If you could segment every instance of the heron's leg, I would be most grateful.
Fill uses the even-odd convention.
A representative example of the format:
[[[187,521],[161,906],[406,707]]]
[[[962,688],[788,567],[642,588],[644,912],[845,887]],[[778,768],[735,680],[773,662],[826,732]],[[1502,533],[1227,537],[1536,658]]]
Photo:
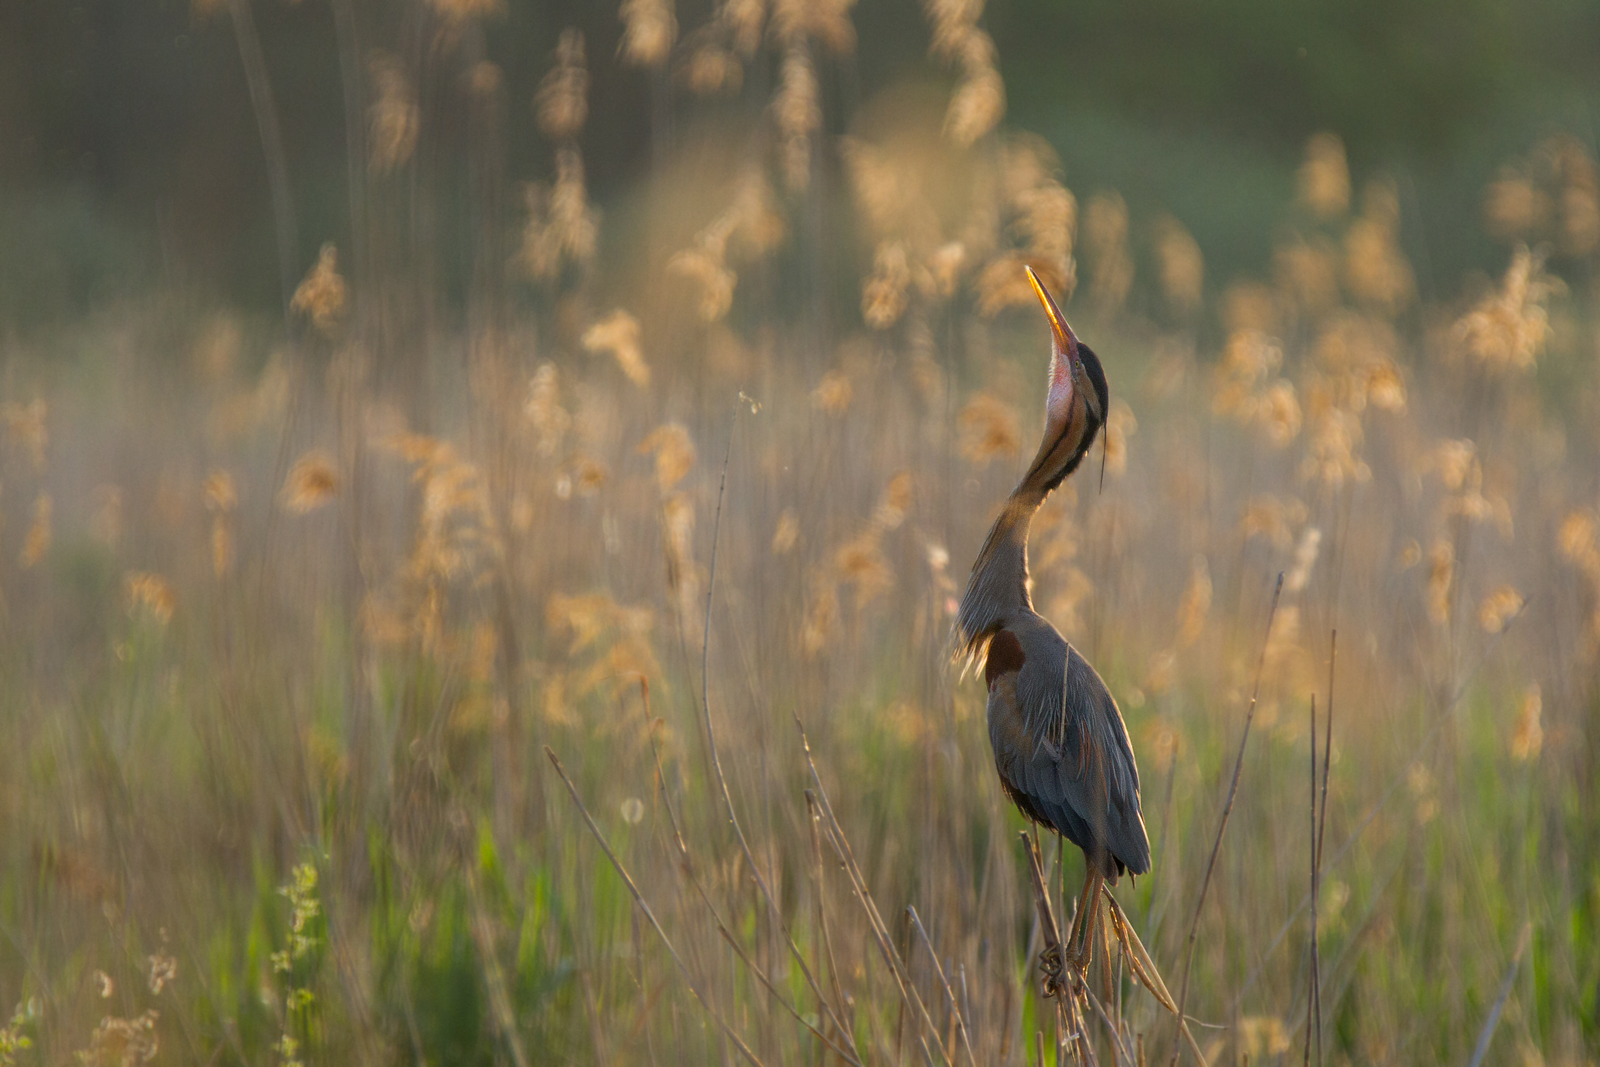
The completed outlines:
[[[1071,931],[1066,942],[1066,958],[1070,965],[1080,971],[1085,970],[1092,956],[1092,939],[1096,925],[1100,887],[1103,883],[1103,876],[1091,861],[1088,865],[1084,886],[1079,896],[1078,907]]]

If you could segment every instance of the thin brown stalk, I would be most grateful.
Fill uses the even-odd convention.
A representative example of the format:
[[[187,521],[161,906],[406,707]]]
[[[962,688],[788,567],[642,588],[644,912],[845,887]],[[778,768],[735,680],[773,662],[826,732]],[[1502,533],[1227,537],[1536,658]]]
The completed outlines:
[[[1320,884],[1320,871],[1326,821],[1328,782],[1331,765],[1331,743],[1334,679],[1337,650],[1337,630],[1333,629],[1330,636],[1330,656],[1321,788],[1315,837],[1312,891],[1312,944],[1313,1004],[1318,1066],[1322,1064],[1322,1009],[1320,959],[1317,928],[1316,907]],[[1313,777],[1315,772],[1313,757]]]
[[[589,829],[640,909],[663,942],[691,993],[724,1035],[748,1062],[758,1067],[763,1067],[762,1062],[714,1008],[703,994],[680,955],[634,881],[615,854],[584,804],[554,751],[547,745],[544,750]]]
[[[1313,693],[1310,699],[1310,784],[1309,841],[1311,908],[1310,913],[1310,963],[1307,992],[1307,1020],[1302,1067],[1310,1066],[1313,1034],[1313,1019],[1316,1014],[1316,991],[1318,972],[1317,949],[1317,764],[1317,726],[1315,696]]]
[[[1479,1067],[1486,1055],[1503,1009],[1513,986],[1523,956],[1530,941],[1531,923],[1525,923],[1520,933],[1517,947],[1496,999],[1481,1030],[1468,1067]]]
[[[1257,703],[1267,647],[1285,576],[1279,572],[1269,611],[1243,731],[1228,794],[1205,872],[1195,910],[1186,938],[1187,944],[1179,997],[1177,1003],[1177,1015],[1182,1026],[1199,919],[1214,872],[1222,841],[1234,804],[1241,775],[1243,761]],[[1171,1063],[1175,1065],[1180,1051],[1175,1048]]]
[[[649,739],[654,759],[658,784],[685,872],[721,935],[744,965],[793,1018],[808,1029],[847,1063],[861,1067],[859,1055],[852,1046],[849,1052],[834,1043],[816,1026],[803,1017],[771,981],[763,969],[746,954],[724,922],[700,880],[667,791],[658,745],[649,727],[650,721],[648,681],[641,677],[640,683]]]
[[[709,653],[721,520],[733,440],[739,412],[748,399],[741,393],[734,409],[720,476],[708,572],[702,646],[701,681],[701,703],[710,762],[732,827],[750,870],[774,923],[811,990],[835,1027],[853,1044],[852,1038],[808,966],[758,865],[738,818],[722,766],[714,727],[709,708]]]
[[[802,747],[815,788],[821,814],[825,816],[823,830],[846,872],[853,892],[867,918],[879,950],[895,981],[904,1003],[916,1012],[938,1045],[941,1058],[948,1062],[950,1058],[919,994],[893,948],[893,940],[872,898],[846,838],[832,811],[827,792],[820,779],[803,726],[796,715],[796,724],[800,731]],[[918,1039],[928,1056],[925,1034],[919,1030]]]
[[[937,952],[918,915],[914,906],[908,905],[907,912],[912,923],[924,942],[941,983],[945,991],[969,1060],[976,1065],[965,1020],[949,981],[938,957]]]

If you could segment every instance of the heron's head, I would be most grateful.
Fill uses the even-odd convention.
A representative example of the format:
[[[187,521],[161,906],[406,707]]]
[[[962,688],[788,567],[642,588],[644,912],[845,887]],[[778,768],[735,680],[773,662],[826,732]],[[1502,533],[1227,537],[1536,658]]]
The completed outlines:
[[[1078,466],[1104,423],[1109,399],[1107,384],[1101,364],[1094,352],[1077,338],[1051,295],[1031,267],[1024,267],[1050,324],[1052,355],[1044,437],[1039,450],[1023,482],[1049,493]]]

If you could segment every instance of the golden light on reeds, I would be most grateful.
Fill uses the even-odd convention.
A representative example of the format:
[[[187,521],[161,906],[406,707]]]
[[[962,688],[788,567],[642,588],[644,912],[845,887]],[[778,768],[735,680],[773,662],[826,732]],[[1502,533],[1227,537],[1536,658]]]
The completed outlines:
[[[1345,284],[1354,298],[1391,315],[1406,307],[1415,298],[1415,283],[1411,268],[1398,243],[1400,215],[1398,194],[1392,182],[1372,181],[1364,190],[1362,214],[1345,230]]]
[[[1345,213],[1350,206],[1351,184],[1344,145],[1336,135],[1323,131],[1311,137],[1307,144],[1306,154],[1298,175],[1298,194],[1301,202],[1321,218],[1333,218]]]
[[[905,245],[899,242],[886,242],[879,245],[875,253],[873,273],[863,283],[861,307],[863,318],[870,327],[881,330],[892,326],[904,314],[908,304],[908,292],[911,282],[911,271]]]
[[[1137,433],[1138,422],[1130,406],[1121,397],[1112,399],[1106,418],[1104,433],[1105,465],[1108,473],[1117,474],[1125,473],[1127,466],[1129,439]]]
[[[1011,407],[992,395],[980,392],[971,398],[958,415],[961,454],[974,464],[985,465],[997,458],[1015,456],[1021,446],[1016,414]]]
[[[836,369],[828,372],[811,393],[811,401],[814,408],[830,415],[841,415],[849,409],[853,398],[854,392],[850,376],[845,371]]]
[[[222,578],[231,568],[234,557],[233,514],[238,502],[237,483],[228,471],[219,469],[211,472],[204,484],[205,507],[213,514],[211,542],[214,576]]]
[[[696,460],[696,451],[687,429],[680,424],[668,423],[655,428],[637,447],[637,453],[654,455],[656,481],[662,492],[670,489],[685,477],[692,468]]]
[[[415,148],[420,130],[421,112],[410,83],[398,58],[380,51],[374,55],[369,64],[376,97],[369,109],[369,167],[379,173],[387,173],[409,160]]]
[[[1429,617],[1435,625],[1444,625],[1450,621],[1451,595],[1455,571],[1455,554],[1450,541],[1438,539],[1428,552],[1427,599]]]
[[[563,147],[556,152],[557,173],[553,185],[531,184],[525,188],[527,215],[519,256],[520,263],[535,280],[552,281],[566,264],[586,265],[594,258],[598,237],[599,213],[589,205],[581,157],[575,148]]]
[[[812,137],[822,124],[820,91],[809,51],[804,42],[796,42],[788,48],[781,63],[779,88],[772,104],[773,115],[780,137],[782,169],[786,186],[791,193],[803,193],[810,184]]]
[[[312,449],[301,456],[289,470],[279,496],[280,502],[285,509],[296,514],[305,514],[317,509],[334,499],[339,489],[339,478],[335,462],[327,452],[321,449]]]
[[[584,35],[579,29],[567,28],[560,35],[554,55],[554,64],[540,82],[533,104],[539,129],[552,141],[561,142],[575,137],[587,121],[589,76],[586,65]]]
[[[618,51],[624,62],[630,65],[654,68],[665,62],[676,39],[678,26],[672,0],[623,0],[619,12],[624,28]]]
[[[32,468],[36,473],[43,470],[49,439],[47,422],[49,405],[41,398],[35,398],[27,404],[7,403],[0,407],[0,416],[5,424],[5,434],[8,445],[24,450],[29,458]]]
[[[1456,322],[1454,332],[1467,351],[1479,364],[1494,372],[1525,371],[1532,368],[1545,346],[1551,329],[1546,304],[1561,283],[1543,273],[1543,255],[1535,255],[1524,246],[1518,246],[1507,269],[1499,289],[1490,292],[1475,307]]]
[[[53,538],[53,503],[50,495],[42,490],[35,498],[32,510],[32,519],[19,556],[19,563],[24,568],[30,568],[39,563],[50,549]]]
[[[1296,498],[1282,499],[1272,494],[1257,494],[1248,500],[1238,528],[1243,540],[1262,537],[1279,550],[1287,549],[1293,542],[1293,531],[1306,521],[1308,514],[1305,504]]]
[[[1239,1044],[1244,1055],[1249,1061],[1257,1062],[1265,1058],[1281,1056],[1290,1049],[1290,1031],[1278,1016],[1243,1016],[1239,1021]]]
[[[546,460],[552,460],[558,455],[572,420],[571,416],[561,404],[558,371],[554,363],[548,361],[540,364],[531,377],[524,412],[532,425],[538,454]]]
[[[1211,606],[1213,588],[1208,564],[1204,555],[1196,554],[1191,562],[1190,577],[1179,603],[1178,614],[1178,631],[1176,642],[1178,648],[1188,648],[1196,642],[1204,632]]]
[[[1322,536],[1321,529],[1309,525],[1303,530],[1297,546],[1291,567],[1286,576],[1284,588],[1290,592],[1297,592],[1305,589],[1318,557]]]
[[[770,544],[771,552],[775,555],[787,555],[795,546],[800,534],[798,518],[793,508],[786,508],[779,516]]]
[[[618,308],[605,318],[591,325],[583,334],[582,345],[590,353],[610,353],[628,380],[641,389],[649,387],[651,377],[650,368],[644,359],[640,341],[640,324],[634,316],[624,309]]]
[[[171,587],[163,576],[152,572],[133,571],[124,576],[125,598],[130,612],[137,615],[143,613],[159,623],[164,624],[171,620],[175,607],[175,598]]]
[[[344,313],[347,300],[347,286],[337,267],[337,248],[330,242],[322,245],[317,262],[295,290],[291,302],[292,309],[309,317],[317,330],[325,335],[332,335]]]
[[[1480,603],[1478,611],[1478,620],[1480,627],[1485,633],[1494,634],[1500,633],[1508,622],[1519,613],[1524,602],[1524,597],[1511,585],[1502,585],[1486,596]]]
[[[1531,684],[1526,690],[1520,702],[1512,731],[1510,749],[1513,758],[1520,762],[1530,761],[1537,758],[1542,748],[1544,733],[1542,726],[1542,696],[1539,684]]]
[[[930,55],[953,63],[959,71],[959,79],[948,106],[944,126],[944,135],[961,148],[968,147],[995,128],[1004,116],[1006,100],[1005,87],[996,65],[997,54],[993,39],[976,24],[983,12],[984,0],[924,0],[924,9],[932,28]]]
[[[1163,216],[1156,224],[1154,241],[1160,285],[1171,311],[1181,316],[1188,316],[1198,310],[1202,303],[1204,282],[1204,259],[1198,243],[1183,225],[1170,216]]]
[[[1119,313],[1126,301],[1134,280],[1134,264],[1128,245],[1129,217],[1127,207],[1121,196],[1113,192],[1097,194],[1090,198],[1085,211],[1083,240],[1091,255],[1091,265],[1089,294],[1103,315]]]

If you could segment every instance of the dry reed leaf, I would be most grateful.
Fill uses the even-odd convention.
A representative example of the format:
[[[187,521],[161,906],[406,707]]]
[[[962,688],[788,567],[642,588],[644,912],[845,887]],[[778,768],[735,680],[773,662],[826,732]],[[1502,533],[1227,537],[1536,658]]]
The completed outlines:
[[[654,454],[656,479],[660,490],[665,491],[676,485],[692,468],[696,460],[696,451],[687,429],[676,423],[665,423],[653,430],[637,447],[638,454]]]
[[[1019,451],[1020,443],[1016,414],[1010,406],[990,394],[980,392],[972,397],[958,415],[960,438],[959,448],[963,456],[975,464],[985,465],[996,458],[1013,456]]]
[[[317,330],[325,335],[332,335],[344,312],[347,299],[347,284],[337,271],[337,249],[330,241],[322,246],[317,263],[308,273],[296,289],[291,301],[291,308],[308,316]]]
[[[409,160],[415,148],[420,130],[421,113],[413,91],[399,59],[386,53],[374,53],[369,68],[375,91],[375,99],[369,110],[369,168],[376,172],[387,173]]]
[[[554,55],[555,63],[541,81],[534,99],[534,107],[539,128],[551,141],[567,141],[576,136],[587,121],[589,77],[586,66],[584,34],[576,28],[567,28],[561,32]]]
[[[1513,758],[1520,762],[1526,762],[1537,758],[1541,750],[1544,735],[1541,722],[1542,700],[1540,686],[1532,683],[1526,690],[1520,703],[1512,734],[1510,748]]]
[[[1516,589],[1509,585],[1502,585],[1486,596],[1479,605],[1478,618],[1480,627],[1485,633],[1494,634],[1501,632],[1508,621],[1514,617],[1521,609],[1524,599]]]
[[[53,503],[49,494],[41,491],[35,499],[33,507],[33,518],[25,538],[23,547],[19,555],[19,563],[25,569],[31,568],[40,562],[48,551],[52,543],[52,531]]]
[[[289,471],[280,495],[280,504],[295,514],[306,514],[324,505],[334,498],[339,488],[339,479],[336,466],[331,456],[322,449],[312,449],[301,456]]]
[[[648,387],[650,382],[650,367],[644,360],[639,342],[640,325],[637,319],[624,309],[618,308],[604,319],[591,325],[582,336],[582,345],[590,353],[609,352],[632,383],[642,389]]]
[[[130,613],[146,613],[157,622],[164,624],[169,621],[174,611],[175,600],[171,587],[161,575],[150,572],[129,572],[124,578],[124,590]]]
[[[619,13],[624,26],[623,37],[617,49],[625,64],[644,67],[657,67],[667,59],[676,38],[678,26],[671,0],[623,0]]]
[[[1344,214],[1350,206],[1351,185],[1345,150],[1341,140],[1332,133],[1320,132],[1308,140],[1305,158],[1298,173],[1299,200],[1321,218],[1333,218]]]

